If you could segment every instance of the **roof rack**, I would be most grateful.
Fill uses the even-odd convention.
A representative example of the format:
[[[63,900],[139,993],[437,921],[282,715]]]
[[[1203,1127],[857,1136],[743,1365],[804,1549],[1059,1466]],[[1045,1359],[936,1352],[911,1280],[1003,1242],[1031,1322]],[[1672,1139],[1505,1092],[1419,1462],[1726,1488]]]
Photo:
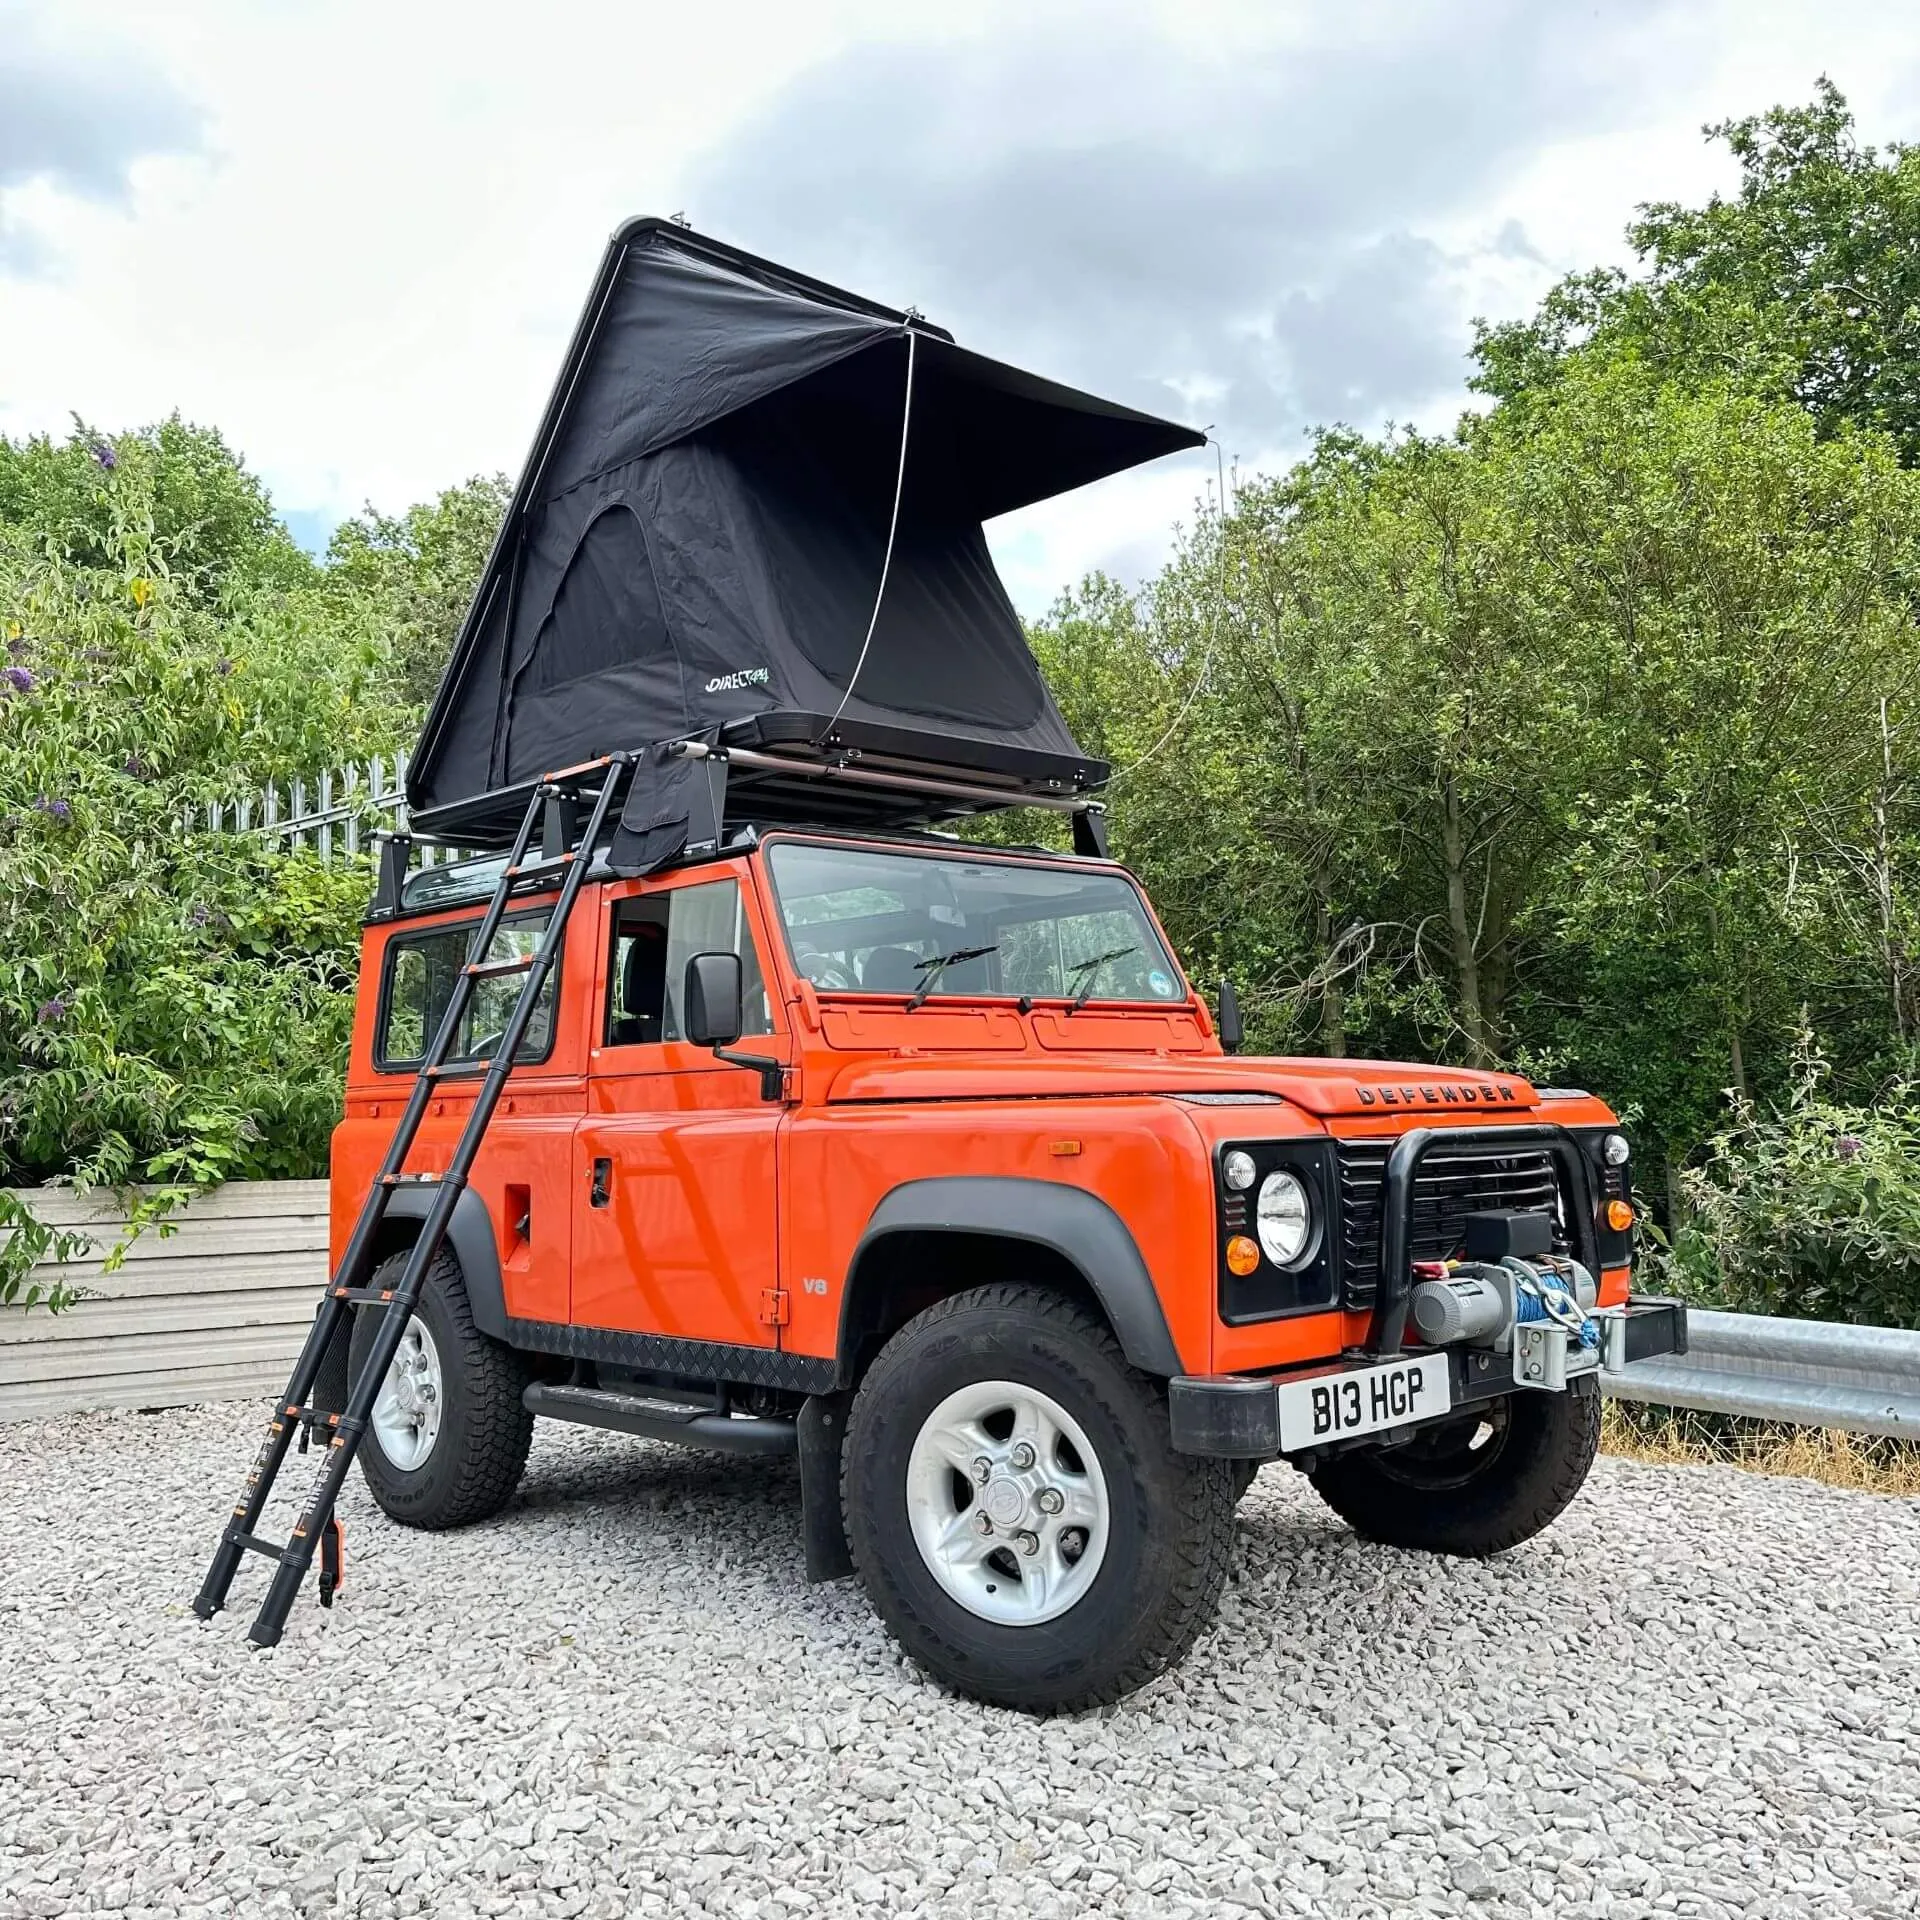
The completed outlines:
[[[846,722],[785,710],[747,716],[711,735],[668,742],[656,750],[670,760],[701,763],[707,772],[698,801],[701,818],[688,821],[687,846],[696,852],[719,846],[733,829],[808,826],[854,830],[901,830],[998,810],[1033,807],[1070,815],[1076,854],[1107,858],[1104,803],[1097,796],[1109,770],[1099,761],[890,725]],[[416,835],[479,849],[499,846],[518,821],[539,781],[522,780],[440,807],[414,812]]]
[[[704,762],[710,770],[711,818],[690,828],[689,842],[720,841],[729,824],[788,825],[815,823],[862,828],[897,828],[1010,808],[1033,807],[1071,815],[1076,853],[1107,858],[1104,802],[1055,774],[1027,778],[968,769],[963,779],[941,765],[872,751],[831,737],[824,746],[774,748],[690,739],[668,744],[667,757]]]

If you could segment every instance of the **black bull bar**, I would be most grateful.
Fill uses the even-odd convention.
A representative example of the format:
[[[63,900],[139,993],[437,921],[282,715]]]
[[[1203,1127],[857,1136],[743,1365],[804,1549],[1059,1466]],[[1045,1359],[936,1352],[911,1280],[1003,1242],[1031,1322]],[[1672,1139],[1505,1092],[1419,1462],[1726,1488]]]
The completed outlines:
[[[1575,1258],[1598,1278],[1600,1267],[1596,1205],[1587,1157],[1569,1131],[1550,1122],[1518,1125],[1416,1128],[1399,1137],[1386,1160],[1381,1193],[1382,1223],[1380,1271],[1367,1353],[1379,1357],[1395,1357],[1402,1351],[1412,1291],[1410,1246],[1416,1177],[1427,1158],[1514,1148],[1544,1148],[1552,1154],[1558,1166]]]

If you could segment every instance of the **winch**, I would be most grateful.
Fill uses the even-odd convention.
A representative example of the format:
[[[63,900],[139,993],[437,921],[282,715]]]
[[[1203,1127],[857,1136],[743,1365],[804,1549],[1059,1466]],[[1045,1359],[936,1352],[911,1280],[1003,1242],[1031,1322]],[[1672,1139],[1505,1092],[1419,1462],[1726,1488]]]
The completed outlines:
[[[1433,1347],[1461,1344],[1511,1354],[1515,1385],[1553,1391],[1564,1390],[1569,1379],[1601,1365],[1601,1326],[1594,1314],[1598,1296],[1597,1278],[1578,1261],[1553,1251],[1551,1217],[1541,1212],[1483,1212],[1467,1216],[1461,1259],[1415,1263],[1410,1307],[1413,1324],[1421,1339]]]

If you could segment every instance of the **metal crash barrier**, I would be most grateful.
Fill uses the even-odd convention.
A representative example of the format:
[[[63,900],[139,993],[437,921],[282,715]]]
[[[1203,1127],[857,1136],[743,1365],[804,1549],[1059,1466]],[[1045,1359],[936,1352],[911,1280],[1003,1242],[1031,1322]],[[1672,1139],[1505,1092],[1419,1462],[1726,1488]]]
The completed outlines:
[[[1604,1391],[1619,1398],[1672,1407],[1920,1440],[1920,1332],[1692,1309],[1688,1313],[1689,1352],[1644,1360],[1621,1372],[1603,1374]]]

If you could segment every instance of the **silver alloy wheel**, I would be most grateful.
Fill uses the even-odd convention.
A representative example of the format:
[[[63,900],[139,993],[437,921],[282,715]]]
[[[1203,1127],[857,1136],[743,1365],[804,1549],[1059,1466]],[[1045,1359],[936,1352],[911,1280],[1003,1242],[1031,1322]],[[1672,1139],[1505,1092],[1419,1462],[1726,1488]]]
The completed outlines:
[[[917,1546],[930,1572],[949,1597],[976,1617],[1009,1626],[1035,1625],[1059,1617],[1085,1597],[1100,1569],[1109,1537],[1109,1496],[1100,1462],[1080,1425],[1050,1396],[1032,1387],[1005,1381],[981,1381],[950,1394],[926,1419],[909,1452],[906,1489],[908,1516]]]
[[[435,1342],[422,1320],[411,1318],[372,1408],[372,1428],[381,1450],[390,1463],[404,1472],[422,1467],[434,1448],[441,1421],[444,1393],[442,1367]]]

